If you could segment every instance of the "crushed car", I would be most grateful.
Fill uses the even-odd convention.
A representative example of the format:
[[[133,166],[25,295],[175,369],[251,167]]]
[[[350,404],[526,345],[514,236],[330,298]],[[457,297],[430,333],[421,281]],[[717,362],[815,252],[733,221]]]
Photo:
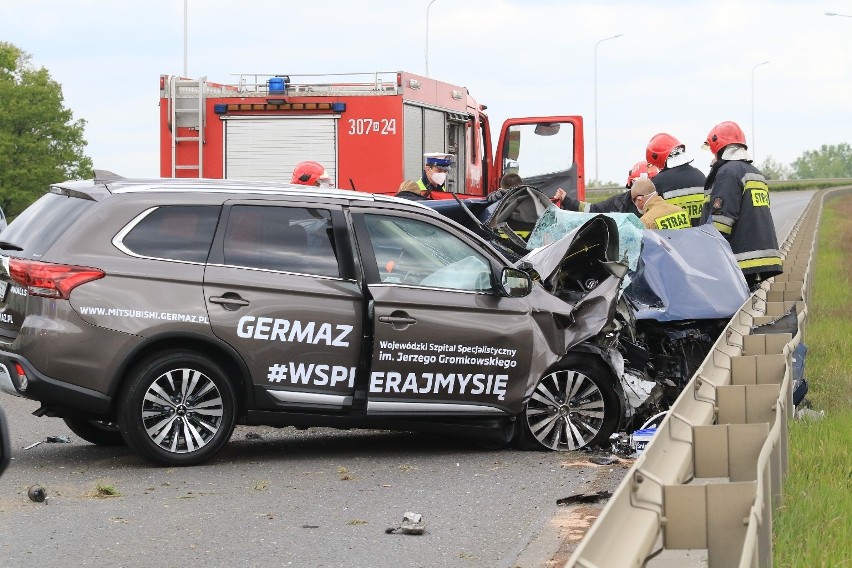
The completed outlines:
[[[621,413],[617,428],[629,432],[669,408],[703,361],[730,319],[749,297],[750,292],[728,244],[722,235],[710,225],[686,229],[662,231],[646,230],[635,215],[617,213],[598,215],[564,211],[554,206],[549,198],[532,186],[520,186],[506,193],[499,201],[492,203],[485,199],[427,202],[434,209],[464,225],[493,244],[519,266],[532,266],[534,275],[549,292],[570,303],[598,284],[588,277],[584,261],[574,257],[574,251],[560,249],[560,238],[593,218],[604,217],[611,219],[619,236],[617,249],[607,254],[626,267],[621,293],[609,326],[610,337],[599,336],[580,348],[597,351],[602,360],[619,362],[611,368],[618,380],[615,386],[620,395]],[[590,243],[590,246],[606,246],[606,243]]]
[[[10,224],[0,239],[0,391],[40,402],[37,416],[61,418],[78,437],[98,445],[127,445],[141,457],[164,465],[193,465],[213,458],[226,444],[236,424],[308,427],[373,428],[468,434],[490,447],[514,441],[524,448],[566,450],[604,444],[624,420],[631,386],[621,345],[622,333],[634,339],[632,313],[622,292],[629,267],[620,259],[617,222],[606,216],[590,217],[529,258],[508,259],[505,245],[485,239],[425,205],[388,196],[270,183],[191,179],[134,180],[97,170],[93,179],[57,183]]]

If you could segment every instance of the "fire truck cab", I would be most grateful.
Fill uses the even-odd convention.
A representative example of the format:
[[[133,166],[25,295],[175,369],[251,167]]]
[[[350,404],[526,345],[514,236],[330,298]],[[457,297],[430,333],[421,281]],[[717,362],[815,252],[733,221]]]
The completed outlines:
[[[481,197],[499,188],[500,176],[512,170],[550,195],[559,187],[580,199],[584,198],[583,123],[580,116],[551,116],[508,119],[504,124],[494,150],[486,106],[472,98],[466,88],[405,72],[380,72],[342,75],[281,75],[241,74],[232,85],[168,75],[160,75],[160,176],[224,178],[289,182],[295,165],[308,159],[323,163],[338,188],[394,195],[403,180],[421,178],[424,152],[451,153],[456,160],[444,188],[463,197]]]

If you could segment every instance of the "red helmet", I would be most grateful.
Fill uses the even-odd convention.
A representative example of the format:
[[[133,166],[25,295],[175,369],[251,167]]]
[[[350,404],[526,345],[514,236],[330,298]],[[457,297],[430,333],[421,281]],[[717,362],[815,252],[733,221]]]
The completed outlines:
[[[660,170],[655,165],[650,165],[645,161],[640,161],[633,165],[629,171],[626,186],[628,188],[632,186],[634,179],[642,177],[653,178]]]
[[[681,142],[671,135],[666,133],[660,133],[653,136],[649,142],[646,149],[646,159],[648,163],[660,169],[666,168],[666,161],[672,150],[680,146],[684,146]]]
[[[741,128],[734,122],[730,121],[726,121],[718,124],[711,129],[704,144],[704,148],[709,148],[714,155],[718,155],[719,151],[731,144],[741,144],[747,148],[745,136]]]
[[[295,168],[292,176],[291,183],[309,186],[318,186],[330,184],[330,177],[324,167],[316,161],[305,161],[298,164]]]

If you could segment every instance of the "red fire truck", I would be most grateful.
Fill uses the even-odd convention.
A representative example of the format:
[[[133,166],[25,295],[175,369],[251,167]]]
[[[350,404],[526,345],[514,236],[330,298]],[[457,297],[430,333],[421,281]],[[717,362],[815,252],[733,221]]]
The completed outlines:
[[[454,155],[456,164],[444,185],[447,189],[464,197],[482,196],[498,188],[502,174],[512,170],[550,195],[558,186],[580,199],[584,198],[583,122],[580,116],[555,116],[509,119],[504,123],[495,150],[485,105],[473,99],[465,88],[406,72],[378,72],[341,75],[298,75],[242,74],[231,85],[169,75],[160,76],[160,169],[162,177],[197,177],[289,181],[295,164],[307,159],[323,163],[337,187],[385,194],[395,194],[403,180],[421,178],[424,152],[444,152]]]

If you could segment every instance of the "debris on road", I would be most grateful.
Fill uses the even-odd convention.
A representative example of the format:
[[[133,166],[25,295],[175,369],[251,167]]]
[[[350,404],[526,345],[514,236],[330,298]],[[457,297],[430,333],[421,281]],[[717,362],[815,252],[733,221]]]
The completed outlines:
[[[31,501],[40,503],[45,502],[47,497],[46,490],[41,486],[37,484],[32,484],[28,489],[28,496]]]
[[[45,440],[46,443],[71,443],[71,439],[69,436],[61,435],[54,436],[48,436]]]
[[[605,490],[596,492],[576,494],[556,500],[557,505],[571,505],[581,503],[596,503],[601,500],[607,499],[612,496],[612,492]]]
[[[590,462],[596,465],[611,465],[619,462],[619,460],[616,456],[610,455],[608,456],[596,456],[589,458]]]
[[[53,436],[48,436],[43,440],[38,441],[31,444],[22,448],[24,450],[28,450],[33,448],[43,443],[71,443],[71,439],[69,436],[61,435],[57,435]]]
[[[392,527],[385,530],[386,534],[391,534],[398,533],[412,535],[423,535],[425,532],[425,524],[422,519],[422,515],[411,512],[405,512],[401,525],[397,527]]]

